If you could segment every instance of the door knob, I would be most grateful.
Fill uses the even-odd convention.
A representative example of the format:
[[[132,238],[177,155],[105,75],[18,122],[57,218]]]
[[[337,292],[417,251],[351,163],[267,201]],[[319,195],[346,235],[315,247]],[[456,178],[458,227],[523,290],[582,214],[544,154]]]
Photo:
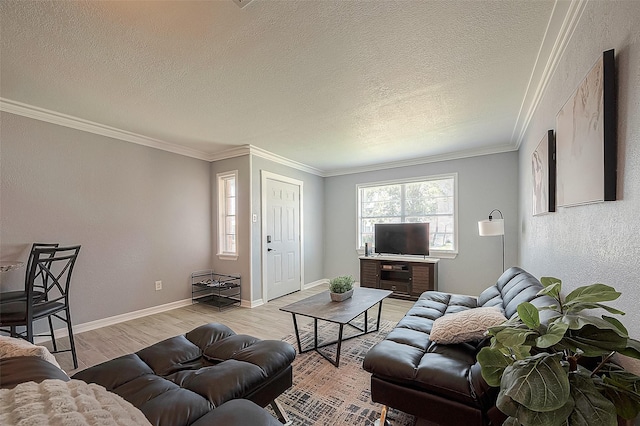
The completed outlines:
[[[274,250],[275,249],[269,248],[266,250],[269,252]]]

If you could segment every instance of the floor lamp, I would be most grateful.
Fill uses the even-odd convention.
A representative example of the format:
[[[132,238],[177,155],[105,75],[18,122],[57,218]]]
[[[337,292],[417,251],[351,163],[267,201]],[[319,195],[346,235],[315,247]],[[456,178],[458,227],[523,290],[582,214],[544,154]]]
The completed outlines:
[[[490,212],[488,220],[482,220],[478,222],[479,236],[502,236],[502,268],[504,273],[505,267],[505,254],[504,231],[504,219],[502,214],[500,210],[495,209]],[[495,212],[499,213],[501,217],[498,219],[493,218],[493,213]]]

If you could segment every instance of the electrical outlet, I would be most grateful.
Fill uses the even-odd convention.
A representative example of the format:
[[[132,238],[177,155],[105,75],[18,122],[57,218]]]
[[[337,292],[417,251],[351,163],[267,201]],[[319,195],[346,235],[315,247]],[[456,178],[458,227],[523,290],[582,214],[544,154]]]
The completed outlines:
[[[162,290],[162,281],[155,281],[155,290],[157,291]]]

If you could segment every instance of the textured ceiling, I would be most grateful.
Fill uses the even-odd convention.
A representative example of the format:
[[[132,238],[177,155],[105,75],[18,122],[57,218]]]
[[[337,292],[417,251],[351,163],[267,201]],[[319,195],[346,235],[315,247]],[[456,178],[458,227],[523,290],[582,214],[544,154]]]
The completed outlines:
[[[555,3],[551,0],[471,1],[354,1],[332,0],[314,1],[254,0],[241,10],[233,1],[54,1],[2,0],[1,5],[0,94],[1,98],[61,113],[210,154],[248,144],[324,171],[329,171],[425,157],[516,149],[520,110]]]

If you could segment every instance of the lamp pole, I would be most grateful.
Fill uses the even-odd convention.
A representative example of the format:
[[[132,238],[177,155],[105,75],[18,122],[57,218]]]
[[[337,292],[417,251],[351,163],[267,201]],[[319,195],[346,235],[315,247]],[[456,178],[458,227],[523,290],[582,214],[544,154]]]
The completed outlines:
[[[502,244],[502,270],[504,273],[505,267],[505,258],[504,221],[504,217],[501,211],[497,209],[493,209],[489,215],[488,220],[482,220],[478,222],[479,232],[479,236],[501,236]],[[494,219],[492,215],[496,212],[500,214],[500,219]]]

